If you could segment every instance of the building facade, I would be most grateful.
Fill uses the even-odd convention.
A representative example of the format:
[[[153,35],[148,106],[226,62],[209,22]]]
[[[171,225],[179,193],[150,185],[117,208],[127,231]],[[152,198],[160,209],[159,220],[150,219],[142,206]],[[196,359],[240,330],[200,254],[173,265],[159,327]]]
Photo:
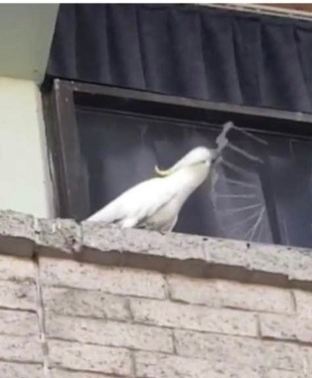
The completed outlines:
[[[158,76],[152,59],[153,49],[160,48],[160,40],[144,45],[151,55],[127,55],[127,36],[113,25],[127,25],[129,33],[142,43],[142,35],[150,38],[153,34],[150,28],[138,38],[132,24],[133,8],[123,13],[118,9],[109,8],[107,45],[93,42],[104,38],[73,26],[102,23],[103,7],[97,17],[86,8],[68,8],[60,14],[58,5],[1,5],[0,10],[0,47],[3,52],[0,64],[0,209],[0,378],[301,378],[310,378],[312,374],[312,255],[310,249],[287,243],[260,243],[256,241],[177,233],[166,235],[140,230],[126,230],[83,222],[78,215],[91,208],[85,193],[83,206],[79,207],[80,192],[72,193],[76,181],[69,181],[81,176],[81,168],[86,175],[88,165],[86,161],[68,175],[54,167],[60,157],[51,146],[50,126],[54,121],[45,110],[44,80],[71,80],[74,73],[77,81],[95,73],[99,81],[88,87],[89,95],[100,98],[92,85],[131,83],[126,88],[147,89],[166,88],[180,98],[183,90],[201,96],[214,96],[255,105],[262,101],[278,105],[294,114],[286,123],[309,127],[310,85],[308,67],[309,26],[296,29],[299,54],[300,70],[292,71],[291,65],[279,76],[279,65],[265,71],[260,93],[251,91],[259,84],[234,72],[222,54],[220,41],[213,46],[225,63],[224,75],[211,75],[214,65],[205,57],[207,83],[186,74],[192,71],[194,62],[180,60],[176,66],[166,65]],[[62,98],[56,90],[51,98],[62,105],[61,120],[72,120],[69,108],[77,100],[77,118],[84,117],[86,93],[75,81]],[[60,40],[70,41],[73,35],[98,52],[99,62],[87,58],[73,42],[64,53]],[[176,28],[174,32],[178,41],[180,31],[185,43],[172,50],[179,56],[195,47],[185,37],[183,29]],[[140,172],[148,172],[147,160],[127,154],[129,165],[141,161]],[[295,84],[283,92],[287,72],[292,72]],[[189,22],[191,30],[198,27],[186,16],[198,11],[182,12],[183,25]],[[278,27],[274,22],[265,34],[274,46],[276,34],[269,34]],[[220,29],[213,21],[208,26],[215,25],[226,44],[228,25]],[[172,10],[173,19],[181,28],[179,10]],[[279,61],[270,50],[264,63]],[[107,104],[112,97],[119,97],[114,92],[102,93]],[[156,10],[152,18],[161,24],[164,20]],[[120,162],[109,157],[113,172]],[[269,86],[274,75],[281,86]],[[70,217],[78,219],[60,219],[61,210]],[[290,35],[288,26],[283,28],[283,38]],[[109,187],[113,192],[120,188],[119,182]],[[136,171],[128,169],[124,174],[133,177]],[[69,157],[64,147],[61,151],[65,161]],[[134,69],[135,63],[140,66],[144,75]],[[282,52],[281,43],[277,43],[277,55]],[[170,75],[176,71],[178,76],[171,82]],[[309,169],[303,164],[303,173],[309,174]],[[302,193],[305,208],[310,205]],[[246,56],[253,56],[252,51],[245,49]],[[281,225],[282,215],[274,213]],[[58,144],[68,146],[61,137]],[[196,67],[203,73],[204,64]],[[200,115],[201,103],[195,108]],[[238,64],[244,65],[244,60],[237,59]],[[254,93],[254,98],[243,94]],[[52,45],[54,32],[57,37]]]
[[[244,377],[267,378],[310,377],[312,366],[311,327],[312,307],[311,280],[312,256],[305,250],[260,245],[175,234],[168,236],[137,230],[124,231],[85,223],[79,225],[72,221],[38,219],[18,213],[1,212],[0,307],[0,371],[2,377],[53,377],[93,378],[118,377],[159,378],[165,377],[216,378]]]

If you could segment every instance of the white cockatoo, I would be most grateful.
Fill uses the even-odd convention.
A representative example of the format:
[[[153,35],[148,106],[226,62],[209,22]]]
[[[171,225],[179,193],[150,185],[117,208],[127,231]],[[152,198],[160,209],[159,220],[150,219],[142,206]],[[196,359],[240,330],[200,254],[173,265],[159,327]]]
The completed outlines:
[[[142,182],[126,191],[103,208],[87,219],[87,221],[100,221],[104,223],[118,225],[122,228],[145,228],[149,230],[154,230],[162,232],[168,232],[172,230],[176,224],[180,210],[191,194],[204,182],[208,175],[212,163],[216,157],[216,152],[205,147],[197,147],[187,154],[168,170],[160,170],[156,165],[155,170],[158,177]]]

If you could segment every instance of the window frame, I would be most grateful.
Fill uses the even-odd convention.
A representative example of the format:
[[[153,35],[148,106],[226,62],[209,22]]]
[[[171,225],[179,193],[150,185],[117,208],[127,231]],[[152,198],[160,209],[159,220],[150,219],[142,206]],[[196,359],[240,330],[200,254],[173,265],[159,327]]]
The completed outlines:
[[[63,218],[73,218],[79,221],[83,219],[87,211],[88,200],[87,195],[87,180],[83,173],[77,121],[75,114],[75,106],[83,106],[123,112],[131,112],[145,116],[162,117],[199,122],[206,122],[223,124],[228,121],[250,130],[305,138],[312,138],[312,114],[272,109],[229,104],[167,95],[139,90],[127,89],[114,86],[83,83],[58,79],[54,79],[51,90],[42,93],[48,148],[50,156],[50,169],[54,191],[54,203],[56,216]],[[173,116],[179,113],[179,117]]]

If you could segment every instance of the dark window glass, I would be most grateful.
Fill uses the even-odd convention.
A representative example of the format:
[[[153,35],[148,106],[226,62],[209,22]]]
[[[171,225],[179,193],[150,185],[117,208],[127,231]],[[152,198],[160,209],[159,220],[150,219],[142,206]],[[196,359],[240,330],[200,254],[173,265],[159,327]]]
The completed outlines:
[[[312,143],[311,139],[257,131],[252,132],[261,142],[241,132],[233,130],[228,136],[231,146],[227,146],[223,152],[224,162],[216,168],[217,179],[214,185],[208,179],[189,199],[182,210],[175,231],[204,235],[216,236],[261,242],[312,247],[312,170],[311,157]],[[116,113],[92,108],[76,106],[76,114],[84,173],[88,182],[88,206],[90,215],[132,186],[153,176],[156,163],[163,168],[167,168],[192,148],[200,145],[215,148],[216,140],[221,131],[221,125],[149,117],[120,112]],[[241,148],[245,154],[236,151],[235,147]]]

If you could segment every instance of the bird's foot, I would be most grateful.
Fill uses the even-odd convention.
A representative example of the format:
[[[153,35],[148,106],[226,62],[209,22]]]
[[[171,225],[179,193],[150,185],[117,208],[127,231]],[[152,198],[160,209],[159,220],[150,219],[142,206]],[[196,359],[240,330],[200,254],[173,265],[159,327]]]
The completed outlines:
[[[166,235],[170,233],[171,231],[170,230],[168,231],[169,230],[163,231],[165,230],[161,230],[157,232],[159,232],[159,234],[164,235]]]

